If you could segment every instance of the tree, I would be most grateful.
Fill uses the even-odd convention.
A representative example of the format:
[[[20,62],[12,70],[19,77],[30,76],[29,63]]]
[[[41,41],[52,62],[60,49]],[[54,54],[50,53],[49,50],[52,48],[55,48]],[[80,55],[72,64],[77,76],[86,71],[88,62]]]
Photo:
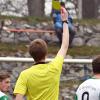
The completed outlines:
[[[82,3],[83,14],[83,18],[97,18],[98,14],[99,0],[83,0]]]
[[[28,11],[30,16],[44,16],[44,8],[45,0],[29,0],[27,1],[28,7]]]

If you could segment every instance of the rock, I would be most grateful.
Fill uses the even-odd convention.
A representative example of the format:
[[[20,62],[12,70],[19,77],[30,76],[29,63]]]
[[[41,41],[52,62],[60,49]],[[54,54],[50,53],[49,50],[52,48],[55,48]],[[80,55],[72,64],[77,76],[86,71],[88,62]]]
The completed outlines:
[[[58,43],[59,43],[59,41],[56,35],[52,35],[51,40],[51,42]]]
[[[41,36],[42,39],[48,42],[50,42],[52,38],[50,34],[49,33],[45,33],[45,34]]]
[[[28,37],[29,37],[32,42],[33,40],[39,38],[38,34],[36,33],[29,33]]]
[[[29,51],[28,53],[27,51],[24,55],[24,57],[30,57]]]
[[[1,34],[2,37],[9,37],[9,33],[3,31]]]
[[[94,39],[90,39],[87,43],[86,45],[89,46],[93,46],[96,47],[94,46],[99,47],[100,45],[100,38],[92,38]]]
[[[28,24],[23,24],[23,27],[29,29],[34,28]]]
[[[2,37],[1,40],[1,42],[6,43],[14,43],[15,42],[14,39],[6,37]]]
[[[12,24],[12,21],[10,20],[5,20],[4,23],[4,25],[8,26]]]
[[[72,46],[83,46],[84,45],[84,41],[81,37],[77,37],[73,39]]]
[[[66,55],[66,57],[64,58],[70,59],[74,58],[70,55]]]
[[[36,23],[36,28],[39,28],[40,29],[44,27],[39,23],[37,25]]]
[[[48,26],[49,25],[45,22],[43,22],[40,24],[44,27]]]
[[[83,30],[87,33],[93,33],[92,29],[89,27],[87,27]]]
[[[22,36],[24,37],[20,37],[18,38],[19,42],[30,42],[30,39],[26,36]]]
[[[100,33],[100,24],[98,24],[94,26],[93,27],[94,32],[96,32]]]
[[[14,39],[14,35],[16,35],[14,33],[10,33],[9,37],[7,38],[11,38]]]
[[[9,70],[7,71],[12,71],[12,68],[15,67],[10,64],[11,63],[2,62],[2,69]]]

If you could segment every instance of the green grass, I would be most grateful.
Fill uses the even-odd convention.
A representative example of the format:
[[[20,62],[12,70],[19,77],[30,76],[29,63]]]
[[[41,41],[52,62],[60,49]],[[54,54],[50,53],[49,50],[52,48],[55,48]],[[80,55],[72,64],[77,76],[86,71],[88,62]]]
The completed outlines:
[[[7,55],[5,54],[9,55],[18,51],[22,51],[23,53],[27,51],[27,46],[26,48],[25,44],[17,44],[11,43],[13,44],[5,43],[0,43],[0,54],[4,54]]]
[[[68,50],[68,54],[74,56],[91,56],[100,54],[100,47],[92,47],[84,46],[80,46],[82,47],[77,47],[69,48]],[[59,49],[59,46],[55,45],[50,45],[49,47],[49,51],[48,49],[49,53],[52,52],[54,54],[56,54]]]
[[[93,47],[83,46],[81,47],[75,47],[71,49],[68,50],[68,53],[74,56],[78,55],[81,56],[89,56],[96,55],[100,54],[100,47]]]
[[[85,24],[89,25],[93,25],[100,24],[100,19],[84,19],[78,20],[80,19],[75,19],[74,22],[77,23],[77,22],[84,25]]]
[[[38,17],[30,16],[21,17],[13,16],[4,16],[0,15],[0,20],[10,19],[10,20],[23,21],[27,21],[25,22],[30,23],[33,24],[31,23],[37,24],[35,23],[45,22],[43,21],[48,22],[52,20],[52,18],[44,16],[45,17],[40,17],[36,16]]]
[[[72,56],[91,56],[100,54],[100,47],[91,47],[84,46],[80,47],[76,47],[70,48],[68,50],[68,54]],[[5,53],[3,54],[8,54],[17,52],[18,51],[23,51],[21,52],[26,53],[28,50],[27,46],[25,45],[27,44],[22,43],[24,44],[20,43],[22,44],[16,44],[12,43],[14,44],[0,43],[0,54]],[[56,44],[49,44],[48,47],[48,53],[50,54],[54,54],[55,55],[58,51],[60,47]]]
[[[37,17],[31,16],[18,17],[14,16],[6,16],[0,15],[0,20],[3,20],[8,19],[12,20],[25,21],[29,23],[35,23],[33,24],[40,22],[38,23],[42,22],[46,21],[44,22],[48,22],[52,21],[52,17],[47,17],[45,16],[41,17],[35,16]],[[74,22],[76,23],[79,22],[77,23],[82,24],[85,25],[83,24],[93,25],[100,24],[100,19],[94,19],[96,18],[92,19],[74,19]]]

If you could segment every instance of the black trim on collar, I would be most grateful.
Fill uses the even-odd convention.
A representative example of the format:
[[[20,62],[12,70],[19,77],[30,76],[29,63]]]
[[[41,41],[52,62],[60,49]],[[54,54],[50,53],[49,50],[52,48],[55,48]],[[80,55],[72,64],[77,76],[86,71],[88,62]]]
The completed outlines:
[[[33,65],[41,64],[45,64],[47,62],[38,62]]]

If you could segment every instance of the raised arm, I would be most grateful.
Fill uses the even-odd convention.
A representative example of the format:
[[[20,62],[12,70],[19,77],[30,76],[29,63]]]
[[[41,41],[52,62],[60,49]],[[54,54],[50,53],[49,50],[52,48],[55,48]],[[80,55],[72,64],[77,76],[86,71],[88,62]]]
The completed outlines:
[[[66,23],[68,19],[68,14],[66,9],[62,7],[61,10],[61,16],[63,23],[63,29],[62,42],[61,47],[57,54],[57,55],[61,55],[61,56],[65,57],[66,53],[68,49],[69,43],[69,36],[68,23]]]

